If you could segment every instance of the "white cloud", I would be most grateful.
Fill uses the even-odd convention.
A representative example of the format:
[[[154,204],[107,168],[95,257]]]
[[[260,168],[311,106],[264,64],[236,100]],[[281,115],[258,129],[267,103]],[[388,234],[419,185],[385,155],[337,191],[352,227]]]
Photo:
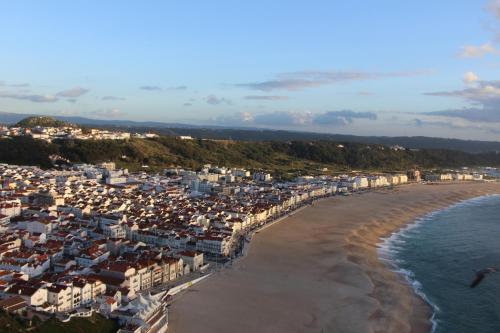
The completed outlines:
[[[254,120],[254,115],[248,112],[238,112],[231,115],[219,116],[212,120],[218,124],[229,125],[238,125],[236,126],[247,125],[252,124]]]
[[[101,97],[101,100],[106,101],[122,101],[126,100],[126,98],[114,96],[108,96],[110,95]]]
[[[256,125],[275,126],[298,126],[311,125],[313,118],[312,113],[308,112],[295,112],[289,111],[287,112],[276,112],[260,114],[254,115],[253,121]]]
[[[265,81],[236,84],[237,87],[242,87],[267,92],[277,90],[299,91],[307,88],[311,88],[345,82],[372,80],[395,77],[404,77],[420,75],[428,73],[428,71],[400,72],[390,72],[384,73],[353,71],[319,71],[304,71],[284,73],[280,74],[274,79]]]
[[[162,89],[162,88],[158,86],[149,85],[145,85],[140,87],[139,88],[139,89],[149,91],[161,91]]]
[[[377,115],[372,112],[357,112],[350,110],[342,110],[340,111],[329,111],[319,114],[315,115],[313,122],[318,125],[347,125],[353,123],[354,119],[362,119],[377,120]]]
[[[30,86],[30,84],[28,83],[19,83],[15,84],[11,83],[7,83],[3,81],[0,81],[0,87],[4,87],[19,88],[25,88]]]
[[[492,30],[494,34],[492,41],[494,42],[488,42],[481,45],[467,45],[463,47],[460,53],[461,57],[466,58],[482,58],[487,55],[500,55],[500,52],[494,44],[500,41],[500,0],[490,0],[486,8],[489,12],[493,14],[496,20],[490,25],[490,30]]]
[[[89,112],[89,116],[90,115],[97,118],[106,119],[115,119],[120,117],[124,115],[118,108],[113,108],[109,109],[104,109],[96,110]]]
[[[442,91],[436,92],[426,93],[426,95],[437,96],[448,96],[461,97],[469,100],[473,102],[477,102],[486,105],[491,104],[495,104],[496,107],[500,106],[500,81],[477,81],[475,86],[468,88],[460,90],[448,91]]]
[[[486,43],[478,46],[472,45],[467,45],[463,47],[461,51],[460,56],[464,58],[481,58],[489,54],[498,54],[499,52],[495,47],[495,46],[490,43]]]
[[[479,77],[474,72],[470,71],[468,72],[466,72],[463,79],[464,83],[469,84],[473,83],[479,80]]]
[[[489,2],[488,9],[493,13],[498,20],[500,20],[500,0],[493,0]]]
[[[227,104],[231,104],[231,101],[227,99],[223,98],[220,98],[215,95],[210,95],[205,98],[206,103],[210,104],[211,105]]]
[[[238,126],[254,126],[289,127],[305,127],[309,126],[332,127],[342,127],[352,124],[357,119],[377,120],[377,114],[370,112],[357,112],[350,110],[342,110],[338,111],[331,111],[316,113],[305,111],[280,111],[254,114],[247,112],[241,112],[228,116],[216,117],[215,122],[219,124]]]
[[[173,91],[177,90],[178,91],[183,90],[187,90],[187,86],[183,85],[179,85],[181,86],[173,86],[166,89],[169,90],[175,90]]]
[[[249,96],[245,96],[244,98],[248,100],[262,100],[275,101],[284,100],[288,100],[288,96],[278,96],[260,95],[251,95]]]
[[[58,100],[57,96],[49,95],[30,94],[14,93],[4,92],[0,92],[0,98],[9,98],[13,99],[30,101],[36,103],[50,103],[57,102]]]
[[[58,92],[56,95],[60,97],[64,97],[75,98],[79,97],[85,94],[89,91],[88,89],[79,87],[76,87],[74,88]]]
[[[441,116],[465,119],[474,122],[500,122],[500,81],[490,81],[480,80],[474,73],[468,78],[470,82],[467,82],[467,74],[464,80],[468,85],[465,89],[457,90],[426,93],[426,95],[436,96],[455,97],[461,98],[470,103],[474,107],[459,109],[443,110],[425,113],[428,115]]]

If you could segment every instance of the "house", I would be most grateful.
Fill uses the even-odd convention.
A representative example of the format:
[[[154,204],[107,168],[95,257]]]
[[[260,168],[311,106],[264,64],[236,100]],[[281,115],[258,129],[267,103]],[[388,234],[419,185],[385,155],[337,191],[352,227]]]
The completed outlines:
[[[115,261],[100,267],[100,272],[99,274],[103,279],[107,286],[113,288],[118,289],[123,287],[127,287],[134,292],[139,291],[141,286],[139,274],[137,273],[135,268],[128,262],[122,261],[117,262]]]
[[[27,305],[26,301],[20,296],[13,296],[11,297],[0,301],[0,309],[10,313],[19,314],[23,312],[26,309]]]
[[[102,250],[98,248],[92,247],[83,252],[77,256],[75,258],[76,263],[80,266],[86,267],[90,267],[98,264],[108,259],[110,252],[105,250]]]
[[[114,298],[110,296],[105,296],[99,307],[100,312],[107,315],[111,314],[112,312],[118,309],[119,305],[118,301]]]
[[[73,290],[72,286],[68,285],[58,284],[54,284],[47,287],[48,296],[47,301],[49,304],[54,306],[55,311],[60,312],[68,312],[74,308],[75,301],[73,295]],[[79,306],[79,297],[77,297],[78,301]]]
[[[229,244],[225,237],[219,236],[203,236],[197,238],[196,246],[196,250],[202,252],[214,255],[225,256],[229,255]]]
[[[194,251],[183,251],[178,253],[179,257],[183,260],[185,264],[189,265],[191,271],[198,271],[200,268],[204,263],[203,253]]]
[[[72,280],[73,287],[74,303],[74,307],[77,307],[81,305],[86,305],[95,302],[98,297],[106,292],[106,286],[101,280],[87,277],[77,278]]]
[[[40,306],[47,302],[48,298],[48,293],[47,289],[41,286],[35,285],[19,284],[15,284],[6,290],[5,294],[9,296],[19,296],[25,301],[27,305],[32,306]]]

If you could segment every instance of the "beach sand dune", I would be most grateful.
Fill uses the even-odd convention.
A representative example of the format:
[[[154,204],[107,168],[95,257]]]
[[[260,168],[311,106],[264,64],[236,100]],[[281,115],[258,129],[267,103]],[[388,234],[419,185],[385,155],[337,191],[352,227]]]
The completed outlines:
[[[458,201],[490,193],[500,193],[500,183],[469,183],[467,184],[415,185],[402,186],[392,190],[386,190],[347,197],[339,196],[319,202],[307,208],[255,235],[252,241],[248,255],[232,267],[214,275],[176,299],[171,307],[169,332],[182,333],[219,332],[327,332],[350,333],[421,333],[430,331],[430,309],[413,291],[400,276],[379,260],[377,249],[379,240],[426,213],[448,206]]]

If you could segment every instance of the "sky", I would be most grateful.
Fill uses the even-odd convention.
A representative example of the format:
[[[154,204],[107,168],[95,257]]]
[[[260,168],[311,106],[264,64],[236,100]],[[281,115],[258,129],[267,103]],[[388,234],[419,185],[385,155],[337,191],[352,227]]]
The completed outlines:
[[[255,127],[363,135],[419,135],[500,141],[500,1],[463,0],[417,1],[384,0],[304,1],[188,1],[20,1],[0,0],[0,112],[77,116],[100,119],[122,119],[242,127]]]

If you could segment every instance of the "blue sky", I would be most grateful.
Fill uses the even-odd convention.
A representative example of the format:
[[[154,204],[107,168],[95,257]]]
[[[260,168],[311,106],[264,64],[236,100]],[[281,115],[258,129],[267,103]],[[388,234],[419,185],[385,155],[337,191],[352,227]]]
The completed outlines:
[[[331,1],[67,1],[2,1],[0,16],[0,111],[6,112],[75,115],[93,118],[147,120],[233,126],[248,126],[363,135],[421,135],[500,140],[500,5],[500,1]]]

